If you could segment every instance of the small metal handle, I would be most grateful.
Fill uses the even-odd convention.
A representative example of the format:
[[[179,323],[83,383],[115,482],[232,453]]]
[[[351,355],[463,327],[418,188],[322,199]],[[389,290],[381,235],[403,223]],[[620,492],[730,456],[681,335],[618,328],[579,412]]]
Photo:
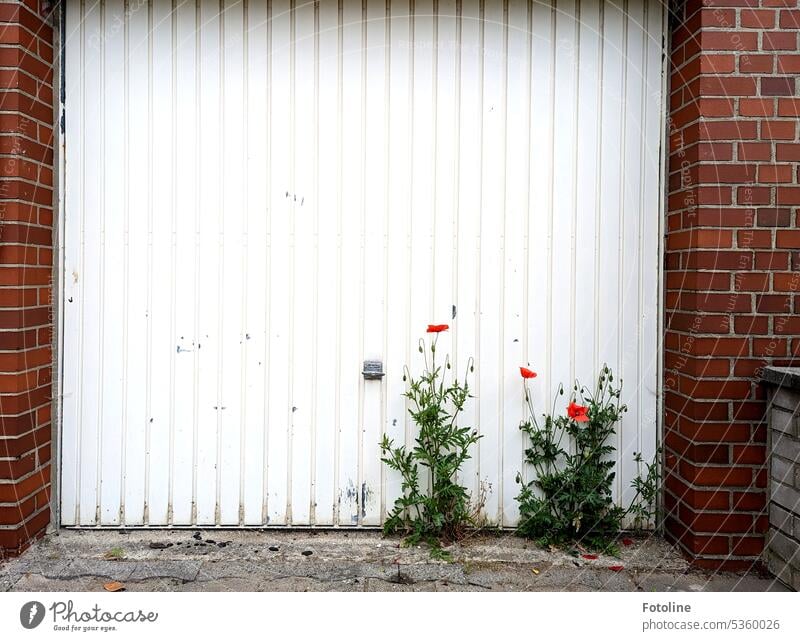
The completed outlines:
[[[379,380],[384,377],[383,364],[381,361],[373,360],[366,360],[363,364],[362,374],[365,380]]]

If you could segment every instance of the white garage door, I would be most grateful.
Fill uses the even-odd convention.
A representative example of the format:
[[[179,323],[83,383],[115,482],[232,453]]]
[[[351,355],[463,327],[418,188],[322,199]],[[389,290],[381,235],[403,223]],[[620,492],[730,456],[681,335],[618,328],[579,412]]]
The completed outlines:
[[[475,397],[464,417],[485,436],[462,477],[475,496],[483,492],[487,520],[509,526],[517,519],[515,474],[521,469],[523,400],[518,365],[529,363],[540,373],[533,386],[540,408],[559,384],[577,376],[587,383],[606,361],[622,376],[629,410],[618,436],[617,498],[630,500],[634,450],[651,456],[656,446],[663,8],[657,0],[532,2],[483,0],[237,1],[88,0],[67,3],[63,236],[61,522],[67,526],[292,525],[378,526],[400,489],[399,479],[380,464],[378,442],[384,431],[398,441],[414,439],[403,401],[402,366],[419,369],[417,341],[429,323],[451,323],[439,342],[462,370],[475,357]],[[363,380],[362,362],[382,360],[386,378]]]

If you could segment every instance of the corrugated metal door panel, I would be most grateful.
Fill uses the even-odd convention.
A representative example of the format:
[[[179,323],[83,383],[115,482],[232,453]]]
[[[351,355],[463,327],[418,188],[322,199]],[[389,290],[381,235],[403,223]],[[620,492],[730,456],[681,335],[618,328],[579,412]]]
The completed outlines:
[[[125,217],[128,230],[124,250],[125,279],[121,285],[126,293],[125,332],[124,344],[114,352],[124,357],[123,376],[124,402],[127,412],[123,422],[125,436],[124,455],[120,472],[124,491],[121,505],[122,521],[125,525],[146,525],[147,451],[149,372],[147,368],[147,355],[150,349],[147,318],[148,302],[148,239],[151,181],[150,163],[148,54],[149,15],[141,10],[130,15],[125,36],[126,66],[126,145],[125,156],[128,179],[124,196]],[[65,191],[73,181],[67,157]],[[67,121],[65,144],[69,141],[70,115],[65,113]],[[84,368],[93,366],[82,356],[80,365]],[[68,245],[65,249],[65,259],[69,265],[70,249]],[[69,225],[70,210],[68,206],[65,214]],[[68,304],[65,315],[69,316],[71,309]],[[99,55],[95,48],[92,55]]]
[[[292,405],[290,396],[289,341],[291,300],[288,289],[290,250],[289,218],[291,214],[291,201],[296,197],[291,188],[288,159],[291,155],[289,136],[290,118],[290,26],[289,2],[271,2],[271,16],[269,20],[271,50],[267,58],[270,66],[269,89],[269,165],[265,170],[269,185],[269,239],[266,249],[268,254],[270,277],[268,309],[269,326],[268,369],[269,383],[266,400],[269,411],[266,427],[268,433],[267,494],[267,522],[281,524],[287,522],[289,441],[288,430]]]
[[[386,374],[385,381],[386,417],[385,432],[396,443],[409,443],[409,421],[404,398],[395,392],[404,388],[402,367],[388,365],[392,363],[407,363],[414,348],[409,322],[411,310],[411,261],[410,244],[411,222],[411,161],[412,123],[410,106],[413,69],[409,47],[412,25],[408,0],[399,0],[390,4],[391,15],[389,41],[390,72],[388,78],[388,147],[392,150],[389,162],[390,181],[387,187],[388,201],[388,238],[386,291],[393,294],[386,299]],[[390,508],[401,493],[401,483],[397,475],[385,473],[383,508]]]
[[[460,73],[458,77],[460,102],[457,116],[459,124],[458,187],[456,209],[458,213],[457,262],[453,301],[458,322],[453,326],[454,355],[453,364],[455,372],[464,372],[470,363],[469,359],[477,356],[477,341],[480,319],[478,312],[480,267],[478,257],[480,249],[481,153],[481,120],[483,111],[481,73],[481,12],[478,0],[463,0],[459,23]],[[475,453],[463,465],[463,483],[479,502],[484,495],[481,480],[481,450],[477,447]],[[479,398],[466,406],[463,416],[464,424],[479,427]],[[479,394],[477,376],[472,376],[474,394]],[[410,353],[405,362],[410,362]]]
[[[403,364],[419,369],[417,341],[428,322],[452,322],[439,343],[461,373],[475,358],[474,400],[463,415],[484,437],[461,475],[489,521],[511,527],[518,517],[515,497],[524,444],[516,425],[525,414],[517,366],[528,362],[541,374],[532,388],[537,406],[547,407],[560,382],[589,381],[605,361],[625,380],[624,400],[630,408],[617,435],[619,470],[614,496],[628,502],[636,450],[650,458],[656,446],[658,277],[663,11],[655,0],[557,0],[551,3],[477,0],[326,2],[202,0],[192,3],[105,1],[67,5],[64,257],[62,524],[71,526],[308,525],[377,526],[400,492],[400,480],[380,464],[380,434],[411,445],[415,433],[404,404]],[[362,380],[363,359],[383,359],[387,375],[381,382]]]
[[[318,59],[317,158],[315,166],[318,183],[318,226],[316,262],[317,284],[317,312],[315,316],[313,336],[317,346],[316,359],[314,419],[315,419],[314,488],[312,503],[316,524],[333,525],[338,522],[339,403],[340,389],[337,371],[340,358],[338,335],[340,326],[339,320],[341,257],[339,241],[341,222],[341,202],[339,186],[341,182],[341,94],[338,81],[341,59],[339,55],[339,13],[337,3],[320,3],[318,15],[319,32],[318,43]]]
[[[619,360],[619,375],[629,381],[626,395],[631,401],[631,410],[624,417],[617,438],[617,449],[621,454],[618,478],[616,478],[616,493],[627,505],[636,493],[626,480],[635,477],[637,465],[632,454],[638,450],[639,437],[640,409],[636,401],[639,369],[640,307],[640,284],[642,259],[640,242],[641,232],[642,139],[644,88],[641,79],[645,51],[643,31],[627,29],[625,39],[624,99],[626,118],[624,129],[624,150],[621,164],[622,184],[622,208],[620,215],[621,238],[620,265],[621,280],[620,285],[621,304],[620,327],[627,328],[624,334],[620,333],[621,353]],[[627,21],[643,25],[644,7],[634,3],[627,6]]]
[[[174,523],[191,523],[195,517],[195,505],[193,499],[196,490],[197,472],[197,388],[196,367],[198,358],[196,300],[200,291],[198,238],[199,204],[199,156],[200,142],[197,135],[199,129],[198,106],[196,95],[199,77],[198,70],[199,50],[196,39],[197,15],[194,5],[184,3],[177,6],[174,24],[176,43],[174,50],[175,81],[174,85],[175,125],[174,138],[176,146],[186,157],[188,161],[175,163],[174,203],[175,229],[174,318],[175,326],[173,413],[174,426],[172,475],[169,490],[171,494],[172,519]]]
[[[112,26],[105,20],[102,29],[106,50],[101,82],[107,90],[101,100],[104,144],[102,190],[102,210],[110,214],[102,218],[102,260],[100,274],[103,283],[101,297],[102,350],[101,427],[99,461],[99,474],[102,481],[99,488],[99,522],[118,525],[121,521],[120,503],[122,480],[119,471],[121,460],[123,432],[123,373],[124,361],[117,352],[123,340],[125,313],[124,292],[120,285],[124,277],[124,265],[119,259],[123,252],[125,227],[124,207],[119,195],[124,193],[125,177],[125,98],[124,75],[125,62],[124,39],[113,38]],[[123,4],[117,0],[106,9],[119,10]]]

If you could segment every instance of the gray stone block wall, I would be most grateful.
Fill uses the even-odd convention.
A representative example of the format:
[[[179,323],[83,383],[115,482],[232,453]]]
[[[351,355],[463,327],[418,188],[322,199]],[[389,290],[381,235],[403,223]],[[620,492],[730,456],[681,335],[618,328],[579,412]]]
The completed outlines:
[[[766,542],[765,554],[768,568],[780,581],[800,592],[800,368],[766,368],[762,377],[768,388],[769,399],[768,412],[768,456],[770,480],[769,485],[769,530]]]

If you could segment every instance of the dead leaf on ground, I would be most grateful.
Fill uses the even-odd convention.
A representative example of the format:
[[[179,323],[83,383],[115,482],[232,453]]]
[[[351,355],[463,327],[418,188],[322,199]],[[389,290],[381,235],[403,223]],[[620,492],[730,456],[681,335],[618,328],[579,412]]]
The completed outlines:
[[[104,583],[103,587],[106,591],[115,592],[124,591],[125,587],[123,583],[116,581]]]

